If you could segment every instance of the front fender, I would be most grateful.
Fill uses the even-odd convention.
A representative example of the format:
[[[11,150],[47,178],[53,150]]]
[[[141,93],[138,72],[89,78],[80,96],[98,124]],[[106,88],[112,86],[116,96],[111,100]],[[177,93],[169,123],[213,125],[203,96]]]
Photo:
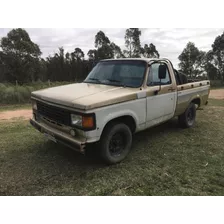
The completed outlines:
[[[108,123],[113,120],[120,117],[125,116],[130,116],[134,119],[136,126],[137,127],[139,123],[139,120],[137,116],[133,111],[129,110],[125,110],[121,111],[117,111],[107,115],[103,120],[104,126],[103,124],[102,130],[103,132],[103,130]]]
[[[136,126],[136,131],[140,130],[138,129],[143,129],[146,121],[146,98],[142,99],[140,99],[131,101],[102,108],[100,108],[91,112],[95,112],[96,118],[96,129],[95,131],[91,131],[87,133],[88,137],[90,137],[99,140],[103,131],[105,127],[108,123],[109,122],[117,118],[124,116],[131,116],[135,122]]]
[[[114,119],[124,116],[130,116],[134,119],[136,126],[136,132],[139,128],[139,125],[144,124],[145,124],[146,118],[146,103],[145,99],[141,99],[127,103],[114,106],[104,110],[99,113],[96,114],[98,123],[97,124],[99,133],[97,133],[101,136],[103,130],[108,122],[112,121]]]

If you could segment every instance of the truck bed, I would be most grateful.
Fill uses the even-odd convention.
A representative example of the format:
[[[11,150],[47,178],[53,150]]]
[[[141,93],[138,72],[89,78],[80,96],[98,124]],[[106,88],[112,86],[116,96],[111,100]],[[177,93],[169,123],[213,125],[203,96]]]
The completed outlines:
[[[193,82],[182,84],[177,86],[177,103],[175,115],[177,116],[181,114],[185,111],[189,104],[189,103],[193,101],[194,103],[198,105],[198,108],[201,108],[208,103],[208,98],[210,91],[210,82],[209,80],[205,80],[203,81]]]

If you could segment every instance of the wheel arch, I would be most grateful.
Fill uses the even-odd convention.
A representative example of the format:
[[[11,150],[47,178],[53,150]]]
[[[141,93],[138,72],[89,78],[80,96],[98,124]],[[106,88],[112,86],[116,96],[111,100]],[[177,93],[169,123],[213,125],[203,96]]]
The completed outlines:
[[[125,114],[127,115],[122,115],[115,117],[112,118],[107,121],[104,126],[101,133],[101,136],[107,126],[113,123],[123,123],[127,125],[130,129],[132,133],[135,133],[137,126],[137,122],[135,118],[131,115],[129,114]]]
[[[200,96],[196,96],[198,97],[193,97],[195,98],[191,99],[191,103],[193,103],[197,105],[198,105],[199,108],[201,104],[201,100]]]

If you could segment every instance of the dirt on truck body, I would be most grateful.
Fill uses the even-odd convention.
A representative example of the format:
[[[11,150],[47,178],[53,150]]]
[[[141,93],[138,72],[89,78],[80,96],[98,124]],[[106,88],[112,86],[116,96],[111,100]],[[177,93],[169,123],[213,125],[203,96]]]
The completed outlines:
[[[82,83],[72,84],[33,92],[31,96],[33,109],[33,116],[30,122],[36,129],[47,136],[50,140],[64,144],[82,153],[85,153],[86,146],[95,143],[97,144],[102,158],[106,163],[113,164],[121,161],[129,154],[132,144],[132,138],[134,133],[138,132],[165,122],[177,116],[181,127],[186,128],[194,126],[196,118],[196,110],[204,107],[208,102],[208,98],[210,90],[210,81],[206,80],[196,82],[188,81],[186,76],[174,69],[172,63],[167,58],[151,59],[137,58],[139,59],[112,59],[100,61],[93,69]]]

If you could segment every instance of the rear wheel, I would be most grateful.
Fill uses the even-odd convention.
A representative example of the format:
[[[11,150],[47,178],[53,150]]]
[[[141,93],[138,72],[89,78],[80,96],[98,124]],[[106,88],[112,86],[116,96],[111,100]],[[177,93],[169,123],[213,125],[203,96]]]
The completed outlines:
[[[126,124],[120,123],[110,123],[105,129],[102,135],[100,142],[100,152],[103,159],[106,163],[110,164],[114,164],[119,162],[123,160],[129,153],[131,148],[132,142],[132,134],[130,129]]]
[[[178,118],[180,126],[184,128],[188,128],[194,126],[196,118],[196,107],[194,103],[190,103],[190,104],[183,114],[181,114]]]

